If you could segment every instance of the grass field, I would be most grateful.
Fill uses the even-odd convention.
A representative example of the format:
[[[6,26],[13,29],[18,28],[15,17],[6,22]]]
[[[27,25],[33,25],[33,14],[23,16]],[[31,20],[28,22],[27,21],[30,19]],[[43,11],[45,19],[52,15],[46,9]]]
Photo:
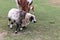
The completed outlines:
[[[28,27],[27,29],[22,31],[17,34],[14,33],[14,29],[10,30],[7,26],[8,21],[7,18],[8,11],[12,8],[15,8],[16,7],[15,0],[0,0],[0,40],[60,40],[60,0],[34,0],[35,11],[35,15],[37,20],[37,23],[35,24],[31,23]]]

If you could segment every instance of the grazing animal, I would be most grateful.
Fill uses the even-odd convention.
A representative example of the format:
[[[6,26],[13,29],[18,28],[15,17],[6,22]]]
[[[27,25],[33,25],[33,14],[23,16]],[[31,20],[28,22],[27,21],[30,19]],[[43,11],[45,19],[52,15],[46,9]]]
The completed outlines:
[[[15,33],[16,33],[20,30],[18,29],[22,30],[23,28],[24,27],[25,27],[31,22],[35,23],[36,21],[36,19],[34,15],[30,13],[26,13],[25,11],[20,11],[19,9],[13,8],[8,12],[8,21],[9,19],[8,25],[11,29],[12,28],[14,23],[16,24],[16,28]]]
[[[33,1],[31,0],[16,0],[16,3],[18,8],[23,10],[27,12],[29,12],[31,9],[34,13],[34,6],[32,5]]]

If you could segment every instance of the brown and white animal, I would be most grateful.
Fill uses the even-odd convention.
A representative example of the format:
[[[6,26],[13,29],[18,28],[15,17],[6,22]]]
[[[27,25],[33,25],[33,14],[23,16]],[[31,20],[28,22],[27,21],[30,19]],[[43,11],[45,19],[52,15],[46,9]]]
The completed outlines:
[[[17,33],[19,29],[22,30],[24,28],[22,27],[27,27],[27,25],[31,22],[35,23],[36,21],[35,15],[31,14],[32,13],[27,13],[23,11],[18,10],[20,9],[12,8],[8,13],[8,21],[9,19],[8,25],[11,29],[12,28],[14,23],[16,24],[16,28],[15,33]],[[20,29],[19,27],[20,25]],[[21,21],[21,19],[22,19],[22,20]]]
[[[34,7],[32,3],[33,3],[33,0],[16,0],[16,3],[18,8],[23,10],[27,12],[29,12],[31,9],[34,13]]]

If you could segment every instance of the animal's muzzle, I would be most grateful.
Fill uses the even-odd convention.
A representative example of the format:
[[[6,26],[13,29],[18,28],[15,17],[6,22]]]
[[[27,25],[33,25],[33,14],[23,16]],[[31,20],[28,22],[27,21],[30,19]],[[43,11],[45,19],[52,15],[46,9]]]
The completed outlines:
[[[36,23],[36,21],[33,22]]]

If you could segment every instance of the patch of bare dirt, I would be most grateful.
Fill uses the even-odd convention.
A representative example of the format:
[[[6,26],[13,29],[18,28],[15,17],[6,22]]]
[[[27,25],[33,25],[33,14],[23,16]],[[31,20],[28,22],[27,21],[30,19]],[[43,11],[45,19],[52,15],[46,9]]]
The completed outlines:
[[[4,36],[8,35],[7,34],[7,32],[0,32],[0,40],[4,40]]]
[[[60,6],[60,0],[49,0],[49,1],[51,4]]]

